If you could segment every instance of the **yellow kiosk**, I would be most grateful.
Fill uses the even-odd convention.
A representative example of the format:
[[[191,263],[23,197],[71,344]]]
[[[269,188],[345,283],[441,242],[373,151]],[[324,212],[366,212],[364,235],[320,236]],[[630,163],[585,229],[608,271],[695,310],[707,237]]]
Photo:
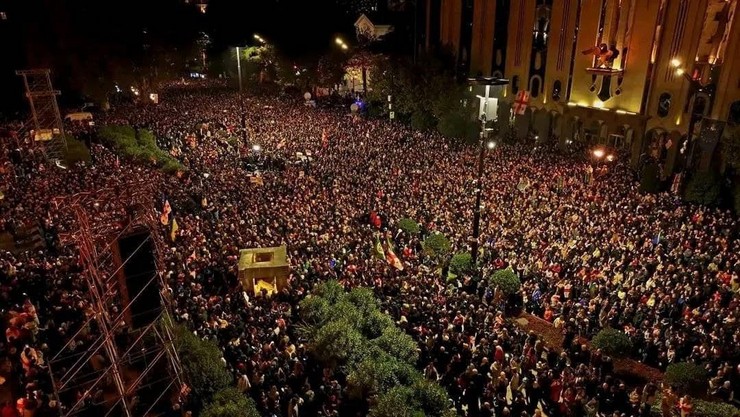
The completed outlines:
[[[289,275],[289,266],[287,260],[287,249],[285,245],[279,247],[255,248],[240,250],[240,257],[238,265],[238,276],[244,290],[255,295],[259,294],[263,288],[270,294],[277,293],[287,286],[287,282]]]

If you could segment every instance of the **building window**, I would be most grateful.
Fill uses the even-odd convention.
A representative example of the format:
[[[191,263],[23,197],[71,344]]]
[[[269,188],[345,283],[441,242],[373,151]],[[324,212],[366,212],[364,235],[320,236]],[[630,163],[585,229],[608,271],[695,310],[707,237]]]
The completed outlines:
[[[552,97],[553,101],[557,102],[560,101],[561,95],[562,86],[562,82],[559,80],[555,80],[553,86],[552,93]]]
[[[671,105],[671,98],[672,98],[670,94],[666,92],[667,93],[663,93],[659,96],[658,103],[657,115],[660,117],[665,117],[669,114]]]
[[[736,125],[740,125],[740,101],[734,101],[730,106],[729,113],[727,119],[728,124],[735,126]]]
[[[540,91],[541,87],[541,80],[539,76],[533,76],[530,80],[530,91],[531,97],[535,98],[539,96]]]

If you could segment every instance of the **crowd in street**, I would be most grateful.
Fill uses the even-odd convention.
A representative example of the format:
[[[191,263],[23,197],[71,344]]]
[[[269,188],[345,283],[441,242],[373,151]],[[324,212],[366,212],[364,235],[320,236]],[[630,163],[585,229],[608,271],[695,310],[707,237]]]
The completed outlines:
[[[176,319],[201,337],[216,341],[238,388],[253,397],[264,416],[353,416],[366,414],[368,403],[348,400],[342,375],[315,363],[297,332],[299,303],[317,284],[334,278],[347,288],[370,286],[393,319],[417,340],[420,353],[418,368],[446,388],[459,415],[528,417],[563,416],[647,417],[659,391],[664,409],[690,416],[691,398],[651,382],[635,387],[615,374],[613,359],[582,342],[607,326],[626,332],[635,344],[631,357],[663,371],[671,362],[696,362],[709,370],[712,395],[730,403],[740,388],[740,297],[740,243],[737,217],[727,211],[685,205],[672,194],[641,195],[626,160],[618,159],[593,177],[586,175],[592,163],[583,152],[561,152],[553,146],[503,145],[486,151],[480,261],[484,276],[509,266],[521,277],[524,309],[563,330],[562,346],[548,346],[541,337],[506,318],[486,283],[463,276],[449,286],[423,254],[421,241],[437,231],[451,239],[453,253],[470,250],[478,149],[428,132],[416,132],[398,123],[368,119],[283,98],[241,97],[229,91],[176,89],[162,95],[158,105],[120,105],[96,124],[117,123],[153,129],[160,147],[179,159],[188,170],[178,177],[123,159],[92,139],[93,164],[54,169],[27,143],[19,145],[22,158],[11,158],[16,145],[3,139],[0,160],[3,175],[0,232],[38,223],[51,244],[45,251],[16,254],[0,250],[0,296],[4,307],[0,356],[12,359],[15,402],[4,407],[2,417],[23,415],[56,416],[59,410],[45,360],[62,346],[91,312],[76,250],[59,244],[54,237],[75,227],[71,213],[53,203],[53,197],[124,185],[135,178],[150,178],[180,226],[173,243],[170,225],[158,229],[170,246],[162,251]],[[291,272],[289,287],[272,297],[243,293],[235,274],[239,249],[287,245]],[[371,256],[376,234],[389,236],[404,264],[401,270]],[[89,208],[95,221],[116,221],[126,215],[126,208],[112,202]],[[261,173],[262,186],[248,181],[247,159],[282,161]],[[408,217],[421,224],[421,234],[410,236],[398,231],[397,221]],[[88,331],[75,343],[83,349],[90,336]]]

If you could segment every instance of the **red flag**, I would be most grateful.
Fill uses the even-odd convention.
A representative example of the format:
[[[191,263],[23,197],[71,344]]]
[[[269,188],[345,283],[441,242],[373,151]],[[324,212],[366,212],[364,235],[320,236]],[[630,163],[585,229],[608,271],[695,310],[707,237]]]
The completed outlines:
[[[522,90],[517,93],[513,109],[515,114],[524,115],[529,101],[529,96],[530,98],[529,92]]]
[[[403,270],[404,268],[403,264],[397,256],[393,250],[393,245],[389,238],[387,238],[387,243],[386,258],[388,263],[392,266],[398,270]]]

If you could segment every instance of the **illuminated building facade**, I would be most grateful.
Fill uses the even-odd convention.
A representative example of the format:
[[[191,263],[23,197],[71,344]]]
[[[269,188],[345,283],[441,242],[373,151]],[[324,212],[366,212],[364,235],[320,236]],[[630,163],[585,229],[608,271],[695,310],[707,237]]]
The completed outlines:
[[[508,78],[511,82],[504,91],[499,110],[499,120],[512,120],[504,129],[513,129],[520,137],[528,134],[566,144],[575,141],[627,149],[635,162],[643,155],[653,155],[663,163],[666,174],[680,169],[688,147],[689,126],[694,127],[695,138],[701,137],[696,156],[705,165],[716,148],[720,134],[730,135],[740,121],[740,17],[737,0],[423,0],[426,14],[425,47],[449,48],[455,56],[460,71],[471,75],[490,75]],[[531,96],[527,113],[512,119],[510,110],[515,94],[521,90],[529,91]],[[705,135],[710,130],[719,134]]]

